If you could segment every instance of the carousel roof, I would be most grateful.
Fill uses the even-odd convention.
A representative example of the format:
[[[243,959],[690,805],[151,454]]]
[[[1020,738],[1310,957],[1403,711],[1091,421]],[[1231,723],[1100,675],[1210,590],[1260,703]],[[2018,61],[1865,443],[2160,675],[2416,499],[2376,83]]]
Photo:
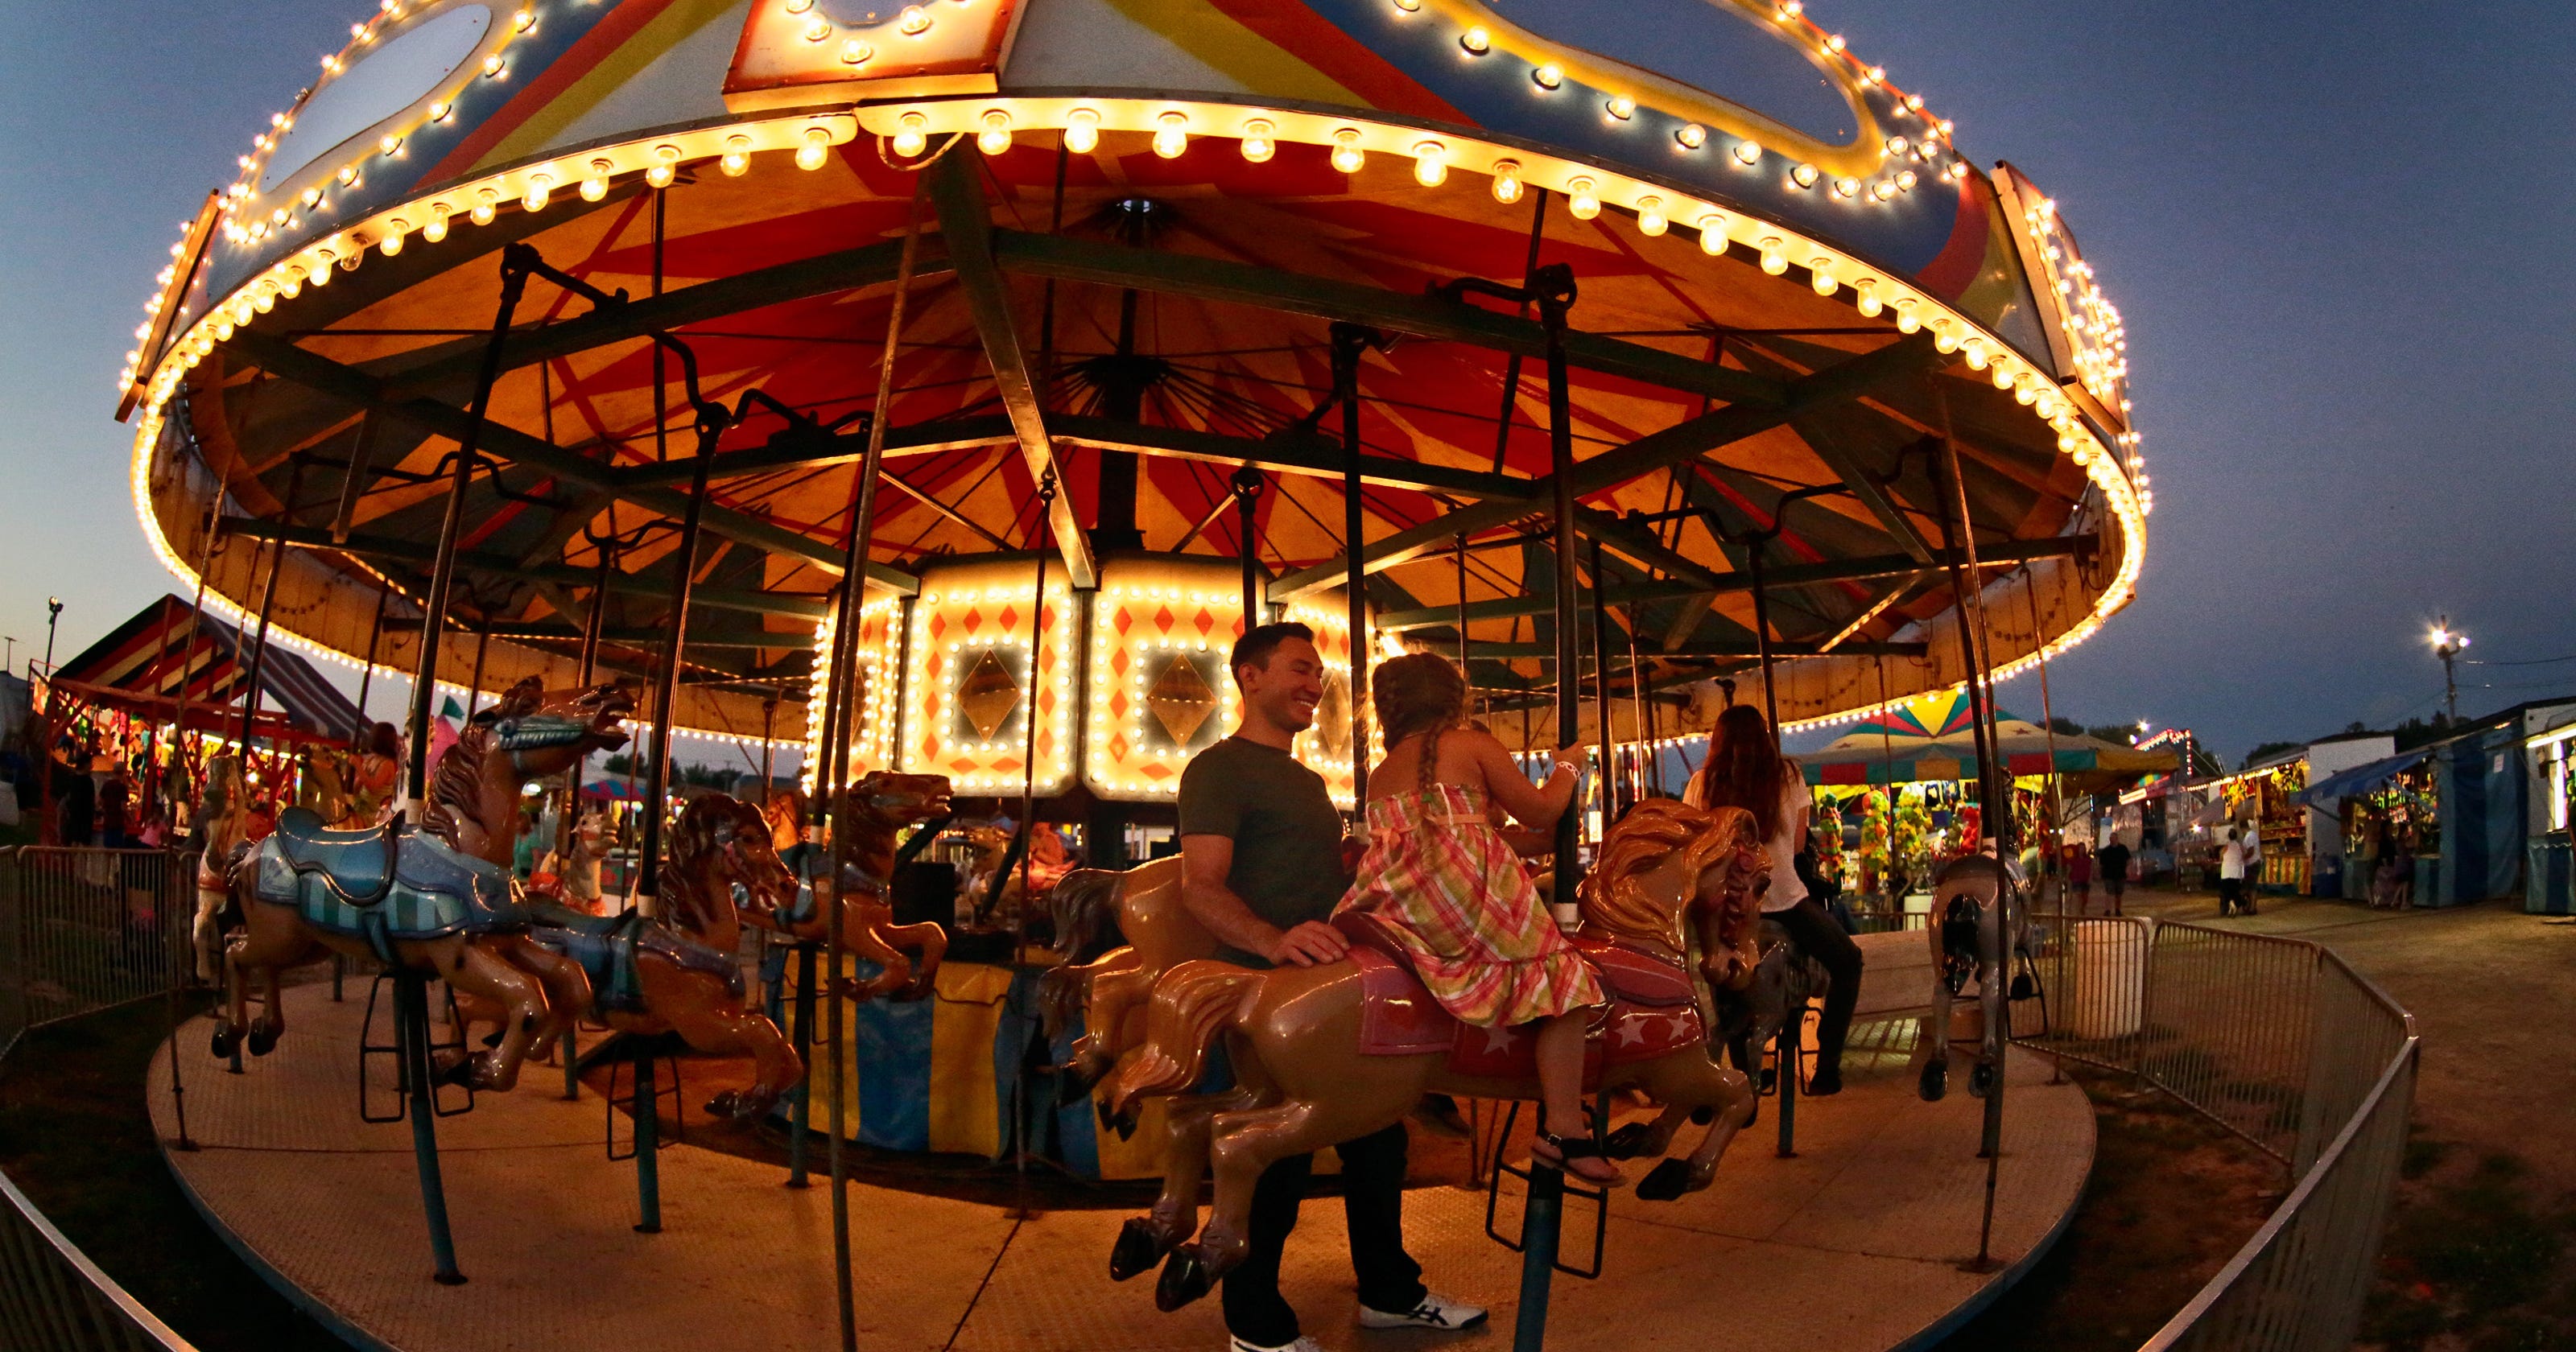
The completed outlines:
[[[533,278],[497,356],[460,543],[449,679],[482,663],[491,688],[534,672],[564,681],[595,609],[604,664],[642,671],[671,623],[678,532],[699,445],[675,337],[705,399],[741,413],[713,443],[678,723],[722,734],[796,736],[819,623],[839,580],[871,415],[885,424],[867,573],[880,594],[908,595],[941,559],[1051,549],[1079,588],[1122,550],[1258,559],[1276,601],[1340,586],[1347,565],[1346,474],[1354,469],[1376,627],[1446,649],[1465,627],[1479,687],[1505,692],[1551,681],[1554,550],[1568,546],[1658,688],[1752,664],[1757,554],[1784,721],[1827,719],[1961,681],[1956,588],[1972,553],[1996,663],[2007,671],[2088,634],[2131,594],[2149,501],[2126,411],[2124,338],[2053,203],[2010,166],[1980,169],[1953,148],[1949,124],[1788,3],[1643,6],[1635,32],[1589,33],[1465,0],[948,1],[870,11],[850,0],[533,0],[519,8],[383,0],[179,242],[128,378],[139,510],[163,561],[237,608],[265,581],[263,542],[284,542],[278,624],[313,651],[411,666],[458,439],[468,434],[510,245],[613,299]],[[1574,295],[1564,341],[1581,540],[1552,539],[1546,327],[1516,287],[1561,267]],[[907,236],[919,233],[886,404],[876,397]],[[1230,479],[1244,465],[1263,476],[1251,541],[1241,538]],[[1355,360],[1356,462],[1336,383],[1336,336]],[[1039,481],[1063,486],[1042,530]]]

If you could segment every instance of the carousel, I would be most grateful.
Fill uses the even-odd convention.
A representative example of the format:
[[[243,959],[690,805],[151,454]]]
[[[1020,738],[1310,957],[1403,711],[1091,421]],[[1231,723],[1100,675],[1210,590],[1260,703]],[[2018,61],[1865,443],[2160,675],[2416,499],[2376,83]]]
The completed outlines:
[[[2056,202],[2009,163],[1981,166],[1937,109],[1792,1],[1670,0],[1611,21],[1575,5],[1508,14],[1474,0],[385,0],[325,57],[172,246],[117,410],[134,428],[133,491],[145,538],[194,599],[260,642],[411,681],[410,746],[430,748],[436,704],[474,715],[437,756],[406,767],[408,814],[363,832],[282,818],[275,838],[208,865],[199,912],[208,972],[229,990],[164,1052],[170,1074],[196,1075],[213,1046],[239,1069],[155,1100],[176,1140],[261,1146],[173,1154],[183,1182],[216,1227],[360,1346],[475,1347],[506,1341],[509,1319],[652,1343],[731,1317],[784,1342],[1137,1347],[1206,1342],[1213,1302],[1161,1315],[1113,1210],[986,1205],[882,1180],[854,1164],[905,1152],[983,1153],[1085,1179],[1161,1178],[1193,1216],[1205,1118],[1135,1066],[1142,993],[1195,942],[1165,925],[1181,770],[1237,720],[1227,651],[1250,625],[1297,620],[1331,676],[1296,751],[1346,810],[1367,796],[1370,665],[1418,650],[1464,666],[1476,718],[1523,751],[1579,748],[1592,810],[1559,829],[1549,886],[1567,915],[1662,907],[1672,953],[1721,987],[1751,964],[1751,876],[1674,822],[1669,753],[1729,703],[1789,731],[1957,690],[1980,739],[1996,733],[1991,686],[2093,634],[2133,596],[2152,502],[2126,393],[2125,337]],[[1637,1071],[1659,1201],[1605,1200],[1557,1339],[1584,1346],[1640,1295],[1706,1303],[1708,1277],[1758,1249],[1773,1290],[1843,1284],[1892,1261],[1889,1300],[1850,1329],[1854,1348],[1933,1337],[2017,1276],[2054,1238],[2090,1165],[2090,1119],[2078,1090],[2037,1085],[2005,1142],[2001,1099],[2032,1073],[1988,1035],[1988,1102],[1925,1104],[1910,1080],[1810,1109],[1799,1151],[1944,1179],[1988,1177],[1984,1214],[1941,1212],[1929,1181],[1898,1236],[1868,1232],[1866,1191],[1763,1176],[1769,1161],[1719,1156],[1752,1092],[1689,1048],[1671,1073]],[[1415,1193],[1421,1245],[1474,1272],[1499,1306],[1518,1272],[1520,1343],[1547,1337],[1564,1180],[1479,1138],[1469,1179]],[[528,795],[570,794],[596,752],[639,757],[638,867],[600,915],[568,914],[507,875],[511,812]],[[828,1199],[737,1155],[661,1139],[691,1119],[828,1153]],[[475,1271],[470,1301],[375,1244],[363,1261],[295,1227],[424,1216],[441,1282]],[[551,1056],[576,1073],[607,1066],[612,1168],[541,1162],[573,1138],[597,1143],[597,1106],[571,1111],[520,1072]],[[753,802],[700,794],[672,812],[673,761],[738,754],[762,770]],[[313,957],[384,969],[385,1010],[280,980]],[[1151,1237],[1167,1307],[1222,1265],[1184,1226]],[[685,1047],[742,1069],[706,1109],[674,1092]],[[1675,895],[1625,894],[1606,877],[1577,886],[1604,859],[1700,880]],[[1709,1237],[1699,1265],[1648,1260],[1658,1225]],[[1890,1018],[1929,1005],[1930,969],[1898,965]],[[1766,1207],[1809,1228],[1775,1244],[1727,1217]],[[596,1283],[527,1280],[567,1254]],[[1328,1268],[1282,1278],[1345,1301]]]

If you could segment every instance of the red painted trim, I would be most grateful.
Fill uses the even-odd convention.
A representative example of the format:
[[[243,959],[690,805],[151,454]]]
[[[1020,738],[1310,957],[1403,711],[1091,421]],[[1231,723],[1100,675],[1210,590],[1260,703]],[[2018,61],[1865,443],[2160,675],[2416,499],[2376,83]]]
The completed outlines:
[[[560,97],[670,6],[675,0],[621,0],[614,10],[604,16],[510,100],[463,139],[459,145],[422,176],[422,183],[436,183],[466,172],[530,118]]]
[[[1257,35],[1312,66],[1379,109],[1424,118],[1473,125],[1475,121],[1334,24],[1300,4],[1271,0],[1211,0],[1212,5]]]
[[[1982,174],[1974,174],[1960,184],[1958,216],[1949,240],[1939,255],[1916,275],[1917,285],[1947,301],[1957,301],[1977,279],[1988,250],[1989,216],[1985,206],[1990,190]]]

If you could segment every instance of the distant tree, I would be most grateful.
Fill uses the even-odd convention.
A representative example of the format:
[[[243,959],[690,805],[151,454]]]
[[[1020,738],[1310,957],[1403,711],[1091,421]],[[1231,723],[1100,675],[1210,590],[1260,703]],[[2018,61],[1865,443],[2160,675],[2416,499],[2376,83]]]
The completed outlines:
[[[2283,752],[2299,749],[2305,743],[2286,741],[2273,741],[2260,744],[2248,753],[2239,769],[2250,769],[2256,764]]]
[[[2086,730],[2082,724],[2063,716],[2058,716],[2049,720],[2048,727],[2059,734],[2074,736],[2086,735]]]
[[[2118,724],[2114,725],[2097,725],[2081,729],[2083,734],[2118,745],[2131,745],[2137,738],[2136,724]]]

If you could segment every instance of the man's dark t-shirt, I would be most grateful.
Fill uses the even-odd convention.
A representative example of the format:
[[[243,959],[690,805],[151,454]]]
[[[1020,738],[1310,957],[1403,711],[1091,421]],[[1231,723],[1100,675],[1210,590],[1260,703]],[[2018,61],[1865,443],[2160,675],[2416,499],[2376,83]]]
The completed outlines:
[[[1227,884],[1257,917],[1283,930],[1308,921],[1326,921],[1348,888],[1341,855],[1342,820],[1331,801],[1324,780],[1285,750],[1230,736],[1196,755],[1184,771],[1178,795],[1179,834],[1224,836],[1235,843]],[[1218,954],[1222,960],[1257,967],[1272,965],[1258,956],[1227,946]]]
[[[2131,853],[2125,845],[2116,841],[2097,852],[2095,859],[2098,875],[2108,891],[2117,891],[2124,887]]]

